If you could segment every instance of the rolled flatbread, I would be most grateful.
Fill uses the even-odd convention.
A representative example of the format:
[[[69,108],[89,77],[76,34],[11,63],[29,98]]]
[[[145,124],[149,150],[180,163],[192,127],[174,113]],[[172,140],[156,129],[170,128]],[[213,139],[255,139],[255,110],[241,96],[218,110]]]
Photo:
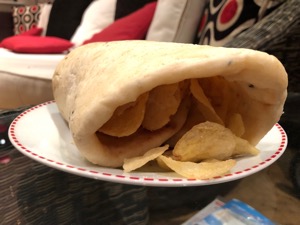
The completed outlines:
[[[232,116],[237,114],[241,116],[245,130],[241,136],[255,146],[278,120],[282,114],[287,92],[287,75],[283,66],[277,58],[266,53],[253,50],[205,46],[189,44],[142,41],[114,41],[116,42],[93,43],[79,47],[70,52],[58,65],[53,77],[53,92],[59,111],[68,124],[76,146],[86,159],[101,166],[114,167],[123,166],[123,159],[141,155],[150,149],[165,144],[173,145],[181,136],[195,124],[209,120],[227,126]]]

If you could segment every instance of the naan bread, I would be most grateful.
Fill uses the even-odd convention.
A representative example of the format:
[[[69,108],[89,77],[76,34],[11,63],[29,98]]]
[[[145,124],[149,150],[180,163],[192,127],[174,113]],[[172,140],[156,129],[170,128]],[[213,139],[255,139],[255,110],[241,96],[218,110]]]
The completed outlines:
[[[53,79],[53,91],[55,100],[62,115],[69,125],[75,143],[79,150],[89,161],[102,166],[117,167],[122,166],[124,158],[142,155],[149,149],[162,145],[185,131],[194,124],[210,118],[206,115],[212,115],[213,119],[226,126],[232,115],[237,113],[241,115],[245,127],[245,131],[242,137],[255,146],[280,118],[287,93],[287,74],[281,63],[273,56],[254,50],[216,47],[187,44],[140,41],[117,41],[105,43],[93,43],[76,48],[65,57],[57,66]],[[139,109],[142,116],[146,115],[147,108],[138,105],[136,100],[142,95],[147,99],[161,99],[155,95],[155,88],[163,89],[165,101],[179,101],[175,108],[168,109],[170,113],[167,119],[161,118],[163,127],[153,130],[143,128],[141,119],[135,122],[127,136],[113,136],[106,133],[103,125],[107,123],[113,115],[115,117],[135,107]],[[192,80],[195,86],[201,85],[202,91],[193,97],[188,88]],[[206,101],[202,103],[197,102],[197,98],[204,93],[207,97]],[[176,93],[176,98],[172,98],[173,95],[167,96],[168,90]],[[198,111],[201,107],[207,111],[202,113]],[[216,115],[210,114],[210,110],[215,110]],[[180,91],[176,91],[173,87],[181,87]]]

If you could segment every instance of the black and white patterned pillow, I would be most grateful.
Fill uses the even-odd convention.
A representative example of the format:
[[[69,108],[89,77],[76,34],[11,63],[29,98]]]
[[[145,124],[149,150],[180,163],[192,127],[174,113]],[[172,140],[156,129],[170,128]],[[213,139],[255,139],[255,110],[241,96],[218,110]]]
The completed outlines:
[[[222,46],[231,40],[237,35],[243,31],[251,27],[260,20],[260,19],[268,14],[280,5],[282,1],[278,0],[209,0],[206,5],[203,12],[202,17],[200,24],[196,42],[200,44],[205,44],[215,46]]]

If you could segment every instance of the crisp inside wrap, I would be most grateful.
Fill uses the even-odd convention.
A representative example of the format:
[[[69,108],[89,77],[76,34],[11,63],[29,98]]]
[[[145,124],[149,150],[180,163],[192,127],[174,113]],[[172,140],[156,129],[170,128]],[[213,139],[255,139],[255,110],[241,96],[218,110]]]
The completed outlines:
[[[237,114],[241,116],[245,127],[242,137],[255,146],[280,118],[287,92],[287,75],[283,66],[275,57],[259,51],[185,44],[142,41],[117,41],[106,43],[94,43],[79,47],[68,54],[58,65],[53,78],[53,89],[55,100],[62,115],[69,125],[75,143],[79,150],[89,161],[102,166],[116,167],[122,166],[124,158],[134,157],[143,154],[150,149],[165,144],[173,145],[182,135],[194,125],[208,120],[227,126],[232,117]]]

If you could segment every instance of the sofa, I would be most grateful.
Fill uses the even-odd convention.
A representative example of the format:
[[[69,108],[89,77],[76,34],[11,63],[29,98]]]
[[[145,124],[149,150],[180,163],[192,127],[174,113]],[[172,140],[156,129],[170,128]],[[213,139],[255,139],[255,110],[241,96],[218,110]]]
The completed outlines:
[[[144,0],[140,1],[118,0],[107,1],[103,0],[90,1],[78,0],[74,1],[68,0],[57,0],[50,3],[39,4],[39,14],[36,18],[35,25],[26,25],[14,24],[14,35],[3,39],[0,44],[0,109],[11,109],[28,105],[33,105],[52,100],[51,81],[52,75],[58,62],[72,49],[84,44],[99,41],[105,41],[143,39],[157,41],[203,44],[218,46],[252,48],[272,53],[279,57],[286,65],[292,81],[300,69],[295,64],[299,48],[290,48],[284,44],[297,44],[285,41],[296,36],[298,20],[298,1],[292,0],[263,1],[259,4],[254,1],[224,1],[212,9],[212,1],[183,0],[179,1],[163,0]],[[34,6],[25,6],[27,11]],[[20,7],[15,7],[14,12],[18,11]],[[21,21],[15,17],[13,21]],[[282,53],[288,49],[288,54]]]
[[[0,50],[0,89],[2,93],[0,100],[0,109],[10,109],[20,107],[26,105],[33,105],[53,99],[51,88],[51,78],[57,64],[65,55],[68,51],[81,45],[96,41],[105,41],[139,39],[151,39],[146,37],[147,32],[154,16],[154,11],[156,7],[156,1],[142,0],[144,1],[118,1],[114,0],[110,1],[101,0],[95,1],[88,1],[78,0],[74,1],[64,0],[65,1],[57,0],[52,4],[45,4],[41,7],[40,14],[40,20],[35,28],[28,26],[28,30],[20,32],[20,28],[15,28],[15,35],[4,39],[1,43],[2,47]],[[172,10],[177,14],[175,19],[168,23],[166,28],[158,28],[152,39],[164,39],[170,41],[191,42],[200,17],[202,8],[204,4],[200,1],[181,1],[175,4],[169,4],[174,8]],[[195,17],[186,16],[185,20],[181,21],[185,10],[185,5],[192,5],[188,11],[194,13]],[[176,33],[177,27],[180,22],[186,24],[181,28],[184,34],[177,38]],[[188,28],[190,34],[186,36]],[[39,42],[39,47],[35,44]],[[31,34],[35,32],[40,34]],[[66,16],[66,9],[68,12]]]

